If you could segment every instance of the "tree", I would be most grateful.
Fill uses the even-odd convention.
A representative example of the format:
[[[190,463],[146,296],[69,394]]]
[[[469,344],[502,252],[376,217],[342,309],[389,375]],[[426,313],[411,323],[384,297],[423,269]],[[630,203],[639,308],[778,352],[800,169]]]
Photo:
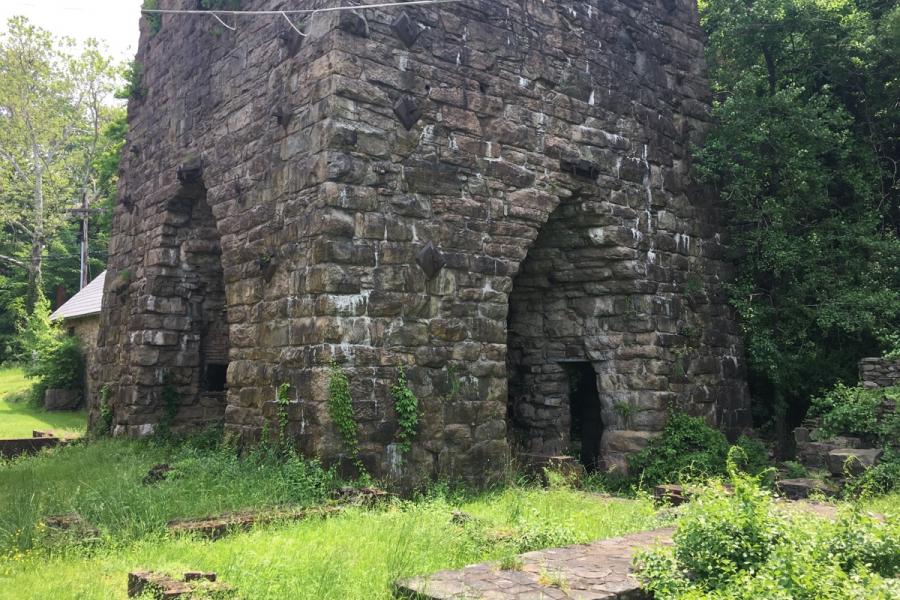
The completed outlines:
[[[703,24],[709,33],[709,55],[718,125],[697,155],[701,176],[718,187],[729,214],[737,277],[729,288],[732,303],[742,318],[748,352],[751,385],[761,421],[772,421],[784,441],[789,423],[803,417],[811,395],[840,381],[853,382],[858,358],[883,352],[900,329],[900,225],[897,163],[900,120],[898,54],[900,9],[883,2],[856,0],[707,0],[700,3]]]
[[[8,21],[8,30],[0,39],[0,218],[6,225],[0,237],[0,260],[8,267],[27,271],[26,311],[31,311],[43,287],[44,249],[65,224],[64,208],[86,196],[94,199],[99,193],[95,169],[97,159],[111,142],[104,134],[104,128],[117,112],[106,105],[116,87],[121,69],[102,55],[96,42],[89,42],[78,55],[71,40],[55,38],[50,33],[31,25],[21,16]]]

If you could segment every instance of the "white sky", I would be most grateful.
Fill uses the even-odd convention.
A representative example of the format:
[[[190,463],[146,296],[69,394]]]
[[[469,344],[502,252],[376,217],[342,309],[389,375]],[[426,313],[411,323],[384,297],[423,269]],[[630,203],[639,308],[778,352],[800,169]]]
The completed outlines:
[[[80,42],[94,37],[104,43],[112,56],[121,60],[131,60],[136,52],[139,34],[138,24],[140,13],[141,0],[0,0],[0,30],[5,30],[7,18],[16,15],[24,15],[34,24],[58,36],[69,36]]]

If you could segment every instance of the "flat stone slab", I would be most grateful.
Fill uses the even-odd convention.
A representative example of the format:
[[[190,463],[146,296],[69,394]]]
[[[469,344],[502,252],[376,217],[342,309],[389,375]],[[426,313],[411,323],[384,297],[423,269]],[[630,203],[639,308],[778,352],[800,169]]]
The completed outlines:
[[[136,571],[128,574],[127,593],[128,597],[148,597],[160,599],[175,598],[191,598],[195,597],[210,598],[226,598],[233,596],[233,589],[228,585],[218,581],[216,573],[192,572],[187,572],[181,580],[177,580],[167,575],[150,571]]]
[[[263,511],[248,511],[229,513],[211,517],[192,519],[180,519],[169,521],[166,527],[172,532],[178,534],[190,534],[214,540],[218,539],[234,531],[246,531],[257,525],[261,525],[281,521],[297,521],[311,518],[328,516],[342,510],[339,506],[327,506],[310,509],[281,509],[275,508]]]
[[[859,475],[867,469],[877,464],[883,454],[883,450],[877,449],[842,448],[831,450],[826,457],[826,463],[829,470],[833,475],[843,476],[845,468],[853,475]]]
[[[419,577],[397,582],[396,593],[398,597],[421,600],[549,600],[554,599],[607,600],[616,599],[627,600],[649,598],[641,589],[637,580],[632,573],[632,559],[635,549],[649,548],[656,544],[670,545],[674,528],[664,528],[590,543],[531,552],[520,555],[520,567],[514,570],[501,570],[497,562],[478,564],[455,571],[442,571],[427,577]]]
[[[814,493],[819,493],[828,497],[833,497],[837,495],[839,490],[835,487],[827,483],[817,479],[807,478],[798,478],[796,479],[790,479],[780,480],[776,482],[776,487],[780,493],[790,500],[799,500],[807,498]]]

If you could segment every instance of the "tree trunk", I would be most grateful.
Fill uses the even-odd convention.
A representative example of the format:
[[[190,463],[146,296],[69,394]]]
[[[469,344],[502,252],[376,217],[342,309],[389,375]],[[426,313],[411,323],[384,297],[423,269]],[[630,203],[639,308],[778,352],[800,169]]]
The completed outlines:
[[[32,232],[32,239],[31,254],[28,269],[28,284],[26,302],[26,309],[29,315],[43,290],[42,259],[44,228],[43,212],[44,208],[43,185],[43,171],[38,153],[35,149],[33,153],[36,167],[33,192],[34,226]]]

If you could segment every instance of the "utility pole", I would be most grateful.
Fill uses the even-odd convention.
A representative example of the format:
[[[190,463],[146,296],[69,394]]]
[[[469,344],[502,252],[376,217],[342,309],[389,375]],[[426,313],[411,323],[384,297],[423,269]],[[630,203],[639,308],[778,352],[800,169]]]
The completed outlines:
[[[83,289],[89,282],[88,263],[89,247],[88,243],[89,235],[89,223],[90,215],[101,211],[98,209],[90,209],[89,204],[88,195],[86,191],[82,193],[82,203],[80,208],[70,209],[66,211],[82,219],[82,225],[80,253],[80,285],[79,290]]]

